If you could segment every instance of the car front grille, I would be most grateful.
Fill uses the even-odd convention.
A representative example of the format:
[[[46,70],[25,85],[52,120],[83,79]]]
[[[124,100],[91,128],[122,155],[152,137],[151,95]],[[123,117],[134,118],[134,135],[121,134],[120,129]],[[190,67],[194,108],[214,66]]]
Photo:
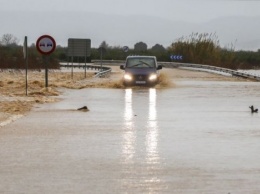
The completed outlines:
[[[136,81],[147,81],[148,80],[148,76],[146,75],[135,75],[134,78]]]

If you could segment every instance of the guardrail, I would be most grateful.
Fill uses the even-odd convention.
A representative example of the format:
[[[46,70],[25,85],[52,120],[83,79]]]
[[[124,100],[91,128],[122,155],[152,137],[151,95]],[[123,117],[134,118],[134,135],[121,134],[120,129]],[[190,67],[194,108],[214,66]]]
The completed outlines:
[[[232,75],[230,76],[234,76],[260,81],[260,76],[242,72],[225,68],[218,67],[214,66],[198,64],[185,63],[171,62],[159,62],[157,63],[163,66],[163,67],[170,68],[188,68],[199,69],[203,71],[209,71],[219,73],[226,73]],[[108,65],[114,65],[123,64],[126,62],[124,61],[119,61],[121,60],[116,61],[112,60],[104,60],[106,61],[102,61],[103,64]],[[96,60],[93,62],[99,63],[101,62],[100,60]]]
[[[183,63],[173,62],[158,62],[158,64],[159,64],[166,68],[188,68],[199,69],[203,71],[205,71],[209,70],[218,73],[226,73],[231,75],[234,76],[260,81],[260,76],[251,74],[225,68],[218,67],[214,66],[198,64]],[[111,72],[111,68],[109,67],[103,67],[95,65],[65,65],[61,65],[61,67],[72,67],[85,68],[94,70],[98,70],[101,72],[99,72],[94,76],[103,76]],[[119,64],[124,64],[125,62],[126,61],[116,60],[104,60],[103,59],[102,64],[110,66],[119,66]],[[94,60],[91,62],[96,63],[101,63],[101,60]]]
[[[102,77],[110,73],[111,73],[112,69],[109,67],[92,65],[76,64],[75,65],[73,64],[74,65],[68,64],[60,64],[60,67],[69,68],[81,68],[91,70],[96,70],[98,71],[95,75],[94,77]]]
[[[208,70],[218,72],[226,73],[231,75],[234,76],[251,79],[258,81],[260,81],[260,77],[259,75],[255,75],[247,73],[241,72],[238,71],[225,68],[218,67],[214,66],[207,65],[195,64],[184,63],[168,62],[159,62],[159,64],[167,68],[175,68],[182,67],[198,69],[205,70],[203,71]]]
[[[108,70],[102,69],[101,71],[97,72],[95,76],[93,77],[103,77],[110,73],[111,73],[112,69],[111,71],[111,68],[106,69]]]
[[[125,62],[125,60],[102,60],[103,65],[104,64],[107,64],[113,66],[117,66],[119,64],[124,64]],[[101,64],[101,60],[93,60],[91,61],[95,64],[97,63]]]

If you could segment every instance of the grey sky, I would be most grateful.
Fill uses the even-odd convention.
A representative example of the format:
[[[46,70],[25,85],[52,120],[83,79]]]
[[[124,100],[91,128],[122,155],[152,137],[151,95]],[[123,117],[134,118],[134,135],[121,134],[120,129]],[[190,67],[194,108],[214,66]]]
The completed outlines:
[[[1,4],[0,10],[17,11],[25,10],[30,11],[48,12],[49,11],[84,11],[89,12],[110,14],[125,15],[140,15],[155,16],[173,20],[195,21],[199,22],[225,16],[260,16],[260,1],[254,1],[246,0],[242,1],[228,0],[181,0],[183,1],[175,0],[94,0],[74,0],[72,1],[62,0],[0,0]]]
[[[95,22],[95,17],[103,16],[103,21],[99,24],[106,26],[106,19],[110,16],[125,17],[136,16],[140,16],[140,19],[150,17],[154,19],[156,18],[171,22],[184,22],[184,25],[192,24],[193,25],[205,23],[215,19],[219,19],[232,16],[233,17],[241,16],[242,17],[260,17],[260,1],[240,0],[241,1],[229,0],[153,0],[75,0],[71,1],[65,0],[0,0],[0,20],[3,24],[7,18],[8,22],[12,21],[12,25],[19,26],[19,29],[15,30],[15,28],[7,25],[0,29],[0,35],[7,33],[15,34],[20,39],[23,35],[18,32],[27,32],[22,29],[22,25],[18,17],[23,17],[23,13],[31,14],[30,21],[32,28],[30,31],[35,30],[35,34],[43,32],[49,33],[48,32],[40,29],[41,18],[34,17],[34,14],[40,14],[44,21],[49,20],[51,27],[53,24],[53,19],[60,17],[65,13],[70,14],[84,13],[91,18],[87,18],[81,19],[87,25],[90,20]],[[92,26],[92,32],[88,31],[95,46],[102,41],[108,39],[108,43],[115,44],[131,44],[135,41],[141,40],[142,36],[134,38],[133,36],[129,36],[129,41],[127,42],[121,42],[120,39],[116,40],[116,34],[112,34],[109,38],[107,34],[102,37],[102,33],[98,32],[95,33]],[[170,38],[168,43],[162,39],[162,43],[170,45],[171,41],[182,34],[191,34],[191,27],[189,30],[181,32],[174,37]],[[66,31],[62,32],[65,34],[58,34],[58,29],[53,33],[60,37],[68,38],[74,34],[70,31],[66,36]],[[66,21],[60,19],[58,23],[66,25]],[[74,36],[81,36],[80,32],[75,32]],[[122,26],[111,26],[111,28],[122,28]],[[255,27],[260,29],[260,21],[258,26]],[[235,37],[229,41],[232,41],[237,38]],[[156,42],[161,43],[159,38]],[[259,38],[254,37],[253,41]],[[118,33],[123,33],[119,29]],[[135,21],[131,21],[132,25]],[[198,25],[196,29],[200,29]],[[155,44],[151,40],[151,44]],[[125,36],[128,36],[126,32]]]

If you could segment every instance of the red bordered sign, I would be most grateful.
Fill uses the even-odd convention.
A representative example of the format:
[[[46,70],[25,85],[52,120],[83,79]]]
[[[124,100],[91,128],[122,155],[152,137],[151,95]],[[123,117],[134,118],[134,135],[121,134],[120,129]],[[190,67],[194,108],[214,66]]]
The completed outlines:
[[[40,52],[42,54],[47,55],[51,54],[55,49],[56,47],[56,43],[53,37],[52,37],[48,35],[44,35],[38,38],[36,43],[36,47],[39,53]]]

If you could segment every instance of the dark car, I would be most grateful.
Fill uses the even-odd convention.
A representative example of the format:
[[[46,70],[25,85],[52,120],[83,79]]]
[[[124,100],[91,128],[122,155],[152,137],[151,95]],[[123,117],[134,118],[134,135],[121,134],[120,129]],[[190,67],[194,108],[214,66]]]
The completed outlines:
[[[121,65],[119,69],[125,70],[124,79],[123,81],[125,86],[139,85],[146,86],[153,86],[157,84],[158,80],[158,70],[162,69],[162,66],[157,64],[157,60],[155,56],[131,56],[127,57],[125,65]]]

